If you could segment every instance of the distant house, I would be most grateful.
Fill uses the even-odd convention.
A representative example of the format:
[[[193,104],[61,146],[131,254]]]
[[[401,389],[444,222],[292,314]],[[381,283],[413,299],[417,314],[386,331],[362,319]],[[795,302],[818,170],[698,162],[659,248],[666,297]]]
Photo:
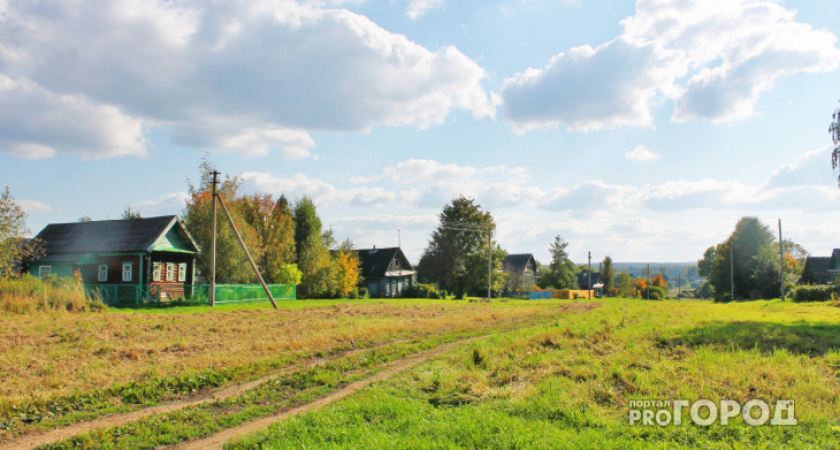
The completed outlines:
[[[577,276],[578,282],[578,286],[580,290],[589,290],[594,289],[596,284],[600,284],[603,286],[600,279],[601,274],[597,272],[593,272],[591,275],[591,286],[590,283],[590,278],[588,273],[578,273]]]
[[[799,284],[827,284],[833,282],[840,274],[830,272],[830,270],[833,257],[822,257],[808,256],[806,259],[801,277],[800,276]]]
[[[399,247],[383,248],[375,248],[356,250],[361,264],[363,280],[359,283],[359,287],[367,287],[370,296],[375,298],[390,297],[399,297],[405,289],[413,285],[416,272],[402,251]]]
[[[184,286],[194,283],[195,258],[199,248],[176,215],[127,220],[113,220],[50,224],[35,237],[43,243],[44,255],[36,260],[28,261],[29,273],[42,278],[48,275],[71,276],[78,270],[85,284],[106,285],[148,285],[151,292],[162,297],[173,298],[184,294]]]
[[[508,274],[507,288],[514,291],[521,290],[528,290],[537,283],[537,268],[536,261],[533,254],[528,253],[524,254],[511,254],[506,257],[503,262],[503,272]]]

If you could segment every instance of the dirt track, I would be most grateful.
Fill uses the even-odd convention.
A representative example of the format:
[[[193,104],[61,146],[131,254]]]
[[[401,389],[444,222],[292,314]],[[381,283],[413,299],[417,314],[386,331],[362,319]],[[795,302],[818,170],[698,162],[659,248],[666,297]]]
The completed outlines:
[[[52,430],[40,435],[24,435],[4,443],[0,444],[0,450],[19,450],[30,449],[67,439],[100,428],[107,428],[121,426],[154,415],[166,413],[193,406],[237,396],[266,382],[301,369],[315,367],[336,359],[354,355],[382,345],[404,342],[407,340],[398,340],[369,347],[356,349],[281,370],[252,381],[214,390],[204,395],[127,413],[113,415]],[[287,407],[276,414],[249,422],[239,426],[205,438],[184,443],[177,446],[178,449],[220,449],[230,440],[269,426],[278,421],[325,406],[341,399],[375,382],[387,379],[401,372],[472,341],[489,336],[484,335],[451,342],[383,365],[381,371],[365,379],[354,382],[325,396],[306,404]],[[564,303],[557,309],[561,312],[586,312],[600,305],[593,303],[576,303]]]

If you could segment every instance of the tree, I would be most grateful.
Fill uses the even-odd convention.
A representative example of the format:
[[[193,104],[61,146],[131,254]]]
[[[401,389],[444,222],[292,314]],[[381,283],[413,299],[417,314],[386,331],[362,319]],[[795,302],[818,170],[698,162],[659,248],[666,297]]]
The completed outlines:
[[[296,261],[295,254],[294,225],[291,213],[288,207],[288,202],[283,195],[275,202],[271,194],[253,194],[242,197],[240,206],[244,220],[253,230],[258,238],[261,249],[261,258],[256,262],[266,283],[278,283],[275,278],[281,267],[285,265]]]
[[[16,265],[21,263],[23,259],[36,257],[41,254],[39,243],[32,240],[27,241],[23,238],[31,232],[26,225],[27,213],[16,203],[7,186],[0,194],[0,276],[12,274]]]
[[[142,218],[141,214],[138,210],[134,210],[129,206],[128,205],[122,213],[120,219],[123,220],[133,220],[140,219]]]
[[[90,216],[86,215],[85,215],[76,220],[78,221],[77,222],[83,223],[92,221],[92,219]]]
[[[617,279],[617,291],[616,296],[624,298],[633,298],[638,297],[635,279],[628,273],[619,273]]]
[[[840,165],[840,108],[834,110],[832,117],[832,121],[830,124],[828,131],[832,138],[834,146],[832,153],[832,168],[835,169]],[[840,186],[840,176],[838,176],[838,183]]]
[[[698,275],[704,278],[709,278],[711,274],[711,269],[714,261],[716,248],[714,246],[710,246],[705,251],[702,259],[698,260],[697,267],[697,271]]]
[[[606,256],[601,264],[601,278],[603,285],[603,292],[608,294],[613,287],[614,279],[614,272],[612,260],[609,256]]]
[[[330,287],[330,256],[322,234],[322,224],[313,201],[309,196],[305,195],[296,201],[293,210],[295,229],[294,233],[297,264],[303,275],[298,291],[299,298],[314,298],[327,294]]]
[[[212,172],[216,169],[209,161],[203,160],[200,164],[200,178],[197,185],[188,180],[188,190],[189,196],[183,215],[184,225],[201,250],[196,259],[197,266],[202,273],[210,278],[210,264],[212,229],[212,192],[211,188]],[[220,205],[217,206],[216,261],[216,282],[221,283],[256,283],[256,277],[229,224]],[[259,239],[255,232],[241,217],[241,204],[240,197],[241,181],[238,176],[226,176],[220,185],[218,190],[224,200],[251,255],[258,262],[262,255]]]
[[[282,265],[275,275],[274,277],[275,283],[296,286],[300,284],[302,279],[302,273],[295,263],[288,264]]]
[[[488,250],[488,240],[496,227],[491,214],[482,210],[472,199],[460,196],[444,206],[442,211],[438,216],[440,223],[433,232],[418,266],[425,277],[439,284],[439,288],[454,292],[457,298],[462,298],[470,291],[477,293],[486,292],[488,281],[488,251],[492,249],[493,267],[493,289],[500,289],[504,286],[505,278],[501,265],[507,253],[492,241]]]
[[[548,268],[548,272],[544,274],[539,285],[544,288],[567,289],[577,289],[577,266],[570,260],[566,248],[569,244],[561,238],[558,234],[548,248],[551,255],[551,261]]]
[[[727,240],[716,247],[713,252],[714,256],[710,271],[709,280],[715,293],[716,302],[730,299],[733,281],[734,280],[734,298],[749,299],[758,297],[770,297],[779,295],[780,287],[778,278],[779,272],[779,257],[778,247],[773,245],[774,237],[768,226],[759,221],[757,217],[742,217],[737,223],[733,232]]]
[[[333,251],[330,264],[331,266],[330,274],[331,273],[330,283],[333,296],[341,298],[346,298],[357,286],[361,278],[361,265],[356,253],[352,251],[342,250]]]

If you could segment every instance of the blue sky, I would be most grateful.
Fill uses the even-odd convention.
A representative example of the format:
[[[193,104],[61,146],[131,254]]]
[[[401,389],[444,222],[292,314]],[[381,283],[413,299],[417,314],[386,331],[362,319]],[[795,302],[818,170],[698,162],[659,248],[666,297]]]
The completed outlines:
[[[147,216],[182,213],[188,178],[197,180],[197,165],[206,152],[224,174],[241,174],[246,191],[313,197],[325,224],[360,247],[397,245],[398,232],[408,257],[417,262],[443,205],[461,193],[474,198],[498,220],[498,242],[511,253],[532,253],[547,263],[549,242],[558,234],[568,241],[572,259],[583,263],[589,250],[594,260],[678,262],[700,259],[704,249],[725,239],[740,216],[755,215],[772,226],[781,218],[785,234],[816,255],[829,255],[839,245],[840,193],[830,163],[831,140],[826,130],[840,95],[839,1],[660,0],[606,1],[491,0],[477,3],[451,0],[198,1],[0,1],[0,186],[7,185],[29,214],[28,225],[35,233],[50,222],[116,218],[127,205]]]

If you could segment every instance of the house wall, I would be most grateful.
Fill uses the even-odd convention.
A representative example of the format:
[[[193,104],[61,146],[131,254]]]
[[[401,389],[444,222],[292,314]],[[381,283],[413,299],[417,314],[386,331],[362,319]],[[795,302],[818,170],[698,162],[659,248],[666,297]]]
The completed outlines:
[[[412,285],[412,275],[407,276],[366,279],[362,282],[362,286],[368,288],[369,293],[372,298],[393,298],[401,296],[404,290]]]
[[[194,264],[195,259],[192,254],[180,253],[158,252],[153,252],[150,258],[148,277],[150,288],[154,294],[160,293],[162,298],[168,298],[172,299],[185,296],[184,286],[193,284]],[[172,280],[167,280],[167,264],[173,264],[174,267]],[[178,281],[182,269],[181,264],[187,264],[183,267],[185,277],[183,281]],[[155,270],[158,263],[159,277],[159,281],[155,281]]]

